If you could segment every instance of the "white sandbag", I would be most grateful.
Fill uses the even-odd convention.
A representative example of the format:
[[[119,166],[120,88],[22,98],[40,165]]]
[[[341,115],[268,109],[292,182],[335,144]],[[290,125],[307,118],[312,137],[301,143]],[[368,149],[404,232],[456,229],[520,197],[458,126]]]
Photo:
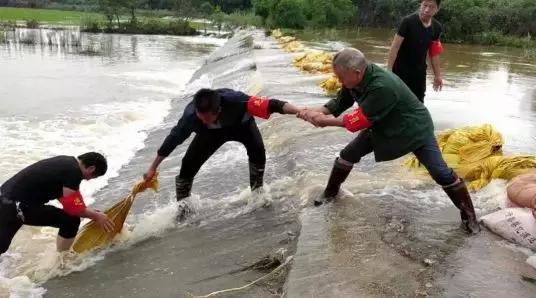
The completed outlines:
[[[493,232],[512,242],[536,251],[536,220],[533,215],[531,209],[525,208],[507,208],[481,217],[481,220],[487,228],[488,228]]]

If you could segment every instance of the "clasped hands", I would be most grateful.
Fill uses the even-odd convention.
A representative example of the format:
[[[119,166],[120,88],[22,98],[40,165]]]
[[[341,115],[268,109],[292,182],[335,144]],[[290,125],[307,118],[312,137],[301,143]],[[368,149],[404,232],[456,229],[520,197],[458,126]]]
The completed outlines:
[[[325,114],[319,111],[309,108],[305,107],[298,110],[296,114],[297,117],[306,121],[312,124],[316,127],[323,127],[328,126],[328,120],[333,118],[333,116],[329,115],[325,115]]]

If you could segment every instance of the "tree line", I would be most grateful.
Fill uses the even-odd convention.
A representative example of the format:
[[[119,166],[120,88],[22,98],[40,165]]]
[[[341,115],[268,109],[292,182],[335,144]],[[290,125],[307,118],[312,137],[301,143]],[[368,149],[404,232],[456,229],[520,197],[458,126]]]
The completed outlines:
[[[418,10],[420,0],[252,0],[252,7],[255,13],[263,18],[265,25],[272,27],[287,27],[292,28],[358,26],[396,28],[403,17]],[[481,41],[486,38],[490,39],[502,35],[510,35],[530,38],[536,34],[536,0],[442,0],[440,11],[436,17],[444,26],[444,38],[451,41]],[[493,39],[488,41],[493,44]]]
[[[39,6],[55,4],[76,5],[85,5],[117,17],[120,13],[134,15],[135,9],[156,10],[166,10],[183,17],[210,16],[214,11],[243,17],[243,21],[258,22],[255,18],[243,16],[252,15],[260,19],[265,27],[301,28],[312,27],[325,28],[359,26],[396,28],[403,16],[418,10],[420,0],[0,0],[0,6],[14,4]],[[536,32],[536,0],[443,0],[437,18],[444,26],[444,39],[451,41],[478,41],[486,38],[491,39],[499,35],[517,36],[526,38],[534,36]]]

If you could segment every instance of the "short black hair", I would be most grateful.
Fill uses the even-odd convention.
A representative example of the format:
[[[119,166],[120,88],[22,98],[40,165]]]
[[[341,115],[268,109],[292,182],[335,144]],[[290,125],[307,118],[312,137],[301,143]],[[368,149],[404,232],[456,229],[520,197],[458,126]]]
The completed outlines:
[[[215,90],[203,88],[196,92],[193,99],[195,108],[198,112],[203,113],[210,112],[215,113],[219,112],[221,99],[219,93]]]
[[[438,7],[441,5],[441,0],[432,0],[435,1]],[[422,0],[420,1],[421,3],[425,1],[426,0]]]
[[[94,176],[97,177],[103,176],[106,173],[107,169],[107,163],[106,159],[102,154],[95,152],[88,152],[78,156],[78,160],[80,160],[86,167],[95,166],[95,169]]]

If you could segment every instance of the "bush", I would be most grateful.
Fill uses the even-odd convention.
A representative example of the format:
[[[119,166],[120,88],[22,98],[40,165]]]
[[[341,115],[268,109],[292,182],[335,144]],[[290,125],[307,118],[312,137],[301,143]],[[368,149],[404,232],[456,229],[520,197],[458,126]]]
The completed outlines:
[[[263,21],[261,17],[254,14],[254,12],[250,11],[237,11],[239,12],[234,12],[229,15],[226,15],[224,21],[232,26],[242,27],[249,26],[262,27],[263,23]]]
[[[81,21],[81,27],[83,31],[90,32],[101,32],[102,30],[103,24],[103,20],[95,17],[84,17]]]
[[[39,28],[39,22],[37,20],[33,19],[29,19],[27,20],[26,21],[26,27],[29,28],[34,29]]]
[[[0,29],[0,43],[5,43],[6,41],[6,33],[1,27]]]
[[[266,24],[266,23],[272,12],[274,8],[277,3],[277,1],[269,0],[252,0],[252,4],[254,9],[254,13],[262,18],[263,23]]]
[[[319,0],[307,0],[306,4],[307,6],[307,18],[311,21],[314,26],[321,27],[333,27],[347,24],[351,21],[353,14],[353,6],[351,0],[333,0],[329,1]]]
[[[198,33],[187,21],[179,20],[171,21],[167,21],[155,18],[149,18],[142,22],[138,21],[130,22],[126,23],[122,23],[119,29],[119,33],[138,34],[158,34],[181,35],[194,35]]]
[[[303,28],[306,20],[305,15],[305,4],[303,0],[281,0],[273,9],[270,15],[271,20],[274,26],[280,27],[293,28]]]

